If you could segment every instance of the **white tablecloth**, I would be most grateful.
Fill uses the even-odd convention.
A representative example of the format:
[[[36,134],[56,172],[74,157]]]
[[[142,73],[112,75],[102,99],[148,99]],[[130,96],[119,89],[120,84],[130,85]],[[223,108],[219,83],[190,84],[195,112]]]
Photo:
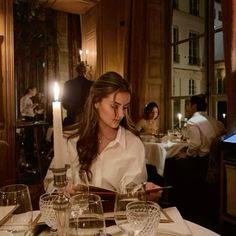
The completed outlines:
[[[145,151],[146,163],[155,166],[159,175],[163,176],[164,171],[165,163],[166,158],[169,158],[174,156],[183,148],[187,146],[187,142],[177,141],[176,142],[172,141],[168,141],[168,142],[164,144],[165,143],[147,142],[142,142],[144,143]]]
[[[174,222],[172,223],[160,223],[158,227],[158,234],[157,236],[207,236],[220,236],[220,235],[208,229],[189,221],[183,219],[178,210],[176,207],[165,208],[164,210],[171,218]],[[120,236],[124,235],[116,225],[108,227],[107,228],[107,233],[109,233],[114,236]]]

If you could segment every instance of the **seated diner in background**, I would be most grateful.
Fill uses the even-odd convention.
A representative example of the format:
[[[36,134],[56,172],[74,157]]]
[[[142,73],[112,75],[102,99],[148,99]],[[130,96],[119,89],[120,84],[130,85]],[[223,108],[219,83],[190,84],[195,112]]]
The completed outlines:
[[[142,134],[146,134],[157,135],[159,131],[159,109],[158,105],[154,102],[151,102],[147,104],[144,109],[143,118],[142,118],[138,121],[136,125],[136,129]]]
[[[210,116],[205,115],[207,106],[204,95],[196,95],[191,97],[189,104],[186,107],[186,113],[190,118],[187,122],[187,126],[188,146],[184,148],[172,158],[166,160],[165,169],[165,175],[167,180],[167,184],[171,184],[173,187],[173,197],[174,203],[180,210],[188,212],[189,207],[196,210],[196,215],[200,213],[203,214],[205,201],[204,196],[206,196],[206,178],[208,169],[209,155],[212,141],[225,133],[225,129],[223,123]],[[198,193],[200,189],[201,194]],[[181,210],[183,206],[184,210]]]
[[[122,188],[131,183],[140,184],[147,181],[147,175],[145,161],[145,152],[143,144],[139,137],[136,129],[129,116],[129,110],[131,95],[131,91],[128,82],[121,76],[115,72],[107,72],[94,82],[92,86],[85,106],[86,108],[82,114],[80,122],[68,129],[75,128],[69,131],[70,134],[65,138],[65,144],[67,148],[67,152],[64,156],[65,164],[69,164],[71,168],[67,171],[67,177],[73,179],[74,174],[80,170],[85,170],[87,174],[90,184],[94,186],[109,189],[113,191],[121,191]],[[52,172],[48,170],[44,181],[45,191],[53,191],[53,177]],[[152,183],[147,183],[145,186],[146,190],[160,187]],[[68,193],[73,194],[74,190],[73,185],[69,184],[65,189]],[[161,195],[161,191],[149,194],[153,196],[149,196],[157,198]],[[53,167],[55,159],[53,159],[49,167]]]
[[[189,105],[185,108],[187,113],[190,118],[187,122],[187,126],[188,146],[186,152],[181,152],[175,156],[178,159],[190,157],[203,157],[208,156],[212,142],[216,138],[226,133],[226,131],[223,123],[217,120],[211,116],[207,116],[205,112],[206,112],[207,105],[205,101],[205,97],[202,95],[196,95],[191,97]]]

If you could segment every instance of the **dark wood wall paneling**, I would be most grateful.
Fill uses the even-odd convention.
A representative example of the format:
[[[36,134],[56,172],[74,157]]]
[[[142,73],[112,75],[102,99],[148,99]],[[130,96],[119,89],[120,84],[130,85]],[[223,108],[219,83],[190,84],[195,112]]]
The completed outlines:
[[[15,182],[16,178],[16,170],[15,147],[15,94],[14,90],[15,86],[14,81],[14,66],[13,25],[13,15],[12,0],[5,0],[0,2],[0,35],[2,36],[1,53],[0,58],[1,56],[1,73],[0,96],[2,96],[1,112],[4,112],[1,114],[0,136],[0,140],[3,140],[7,144],[0,145],[0,185]]]

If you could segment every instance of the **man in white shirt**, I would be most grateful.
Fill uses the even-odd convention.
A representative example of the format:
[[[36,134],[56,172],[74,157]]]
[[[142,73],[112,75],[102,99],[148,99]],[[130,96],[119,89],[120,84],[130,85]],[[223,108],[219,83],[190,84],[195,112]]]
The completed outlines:
[[[34,97],[37,93],[37,88],[34,86],[30,86],[26,91],[25,95],[20,99],[20,112],[21,116],[24,120],[28,122],[31,122],[35,121],[35,116],[36,114],[34,110],[39,105],[34,103],[33,104],[32,97]],[[34,154],[34,131],[32,127],[25,127],[24,130],[25,134],[24,143],[24,152],[25,156],[26,166],[31,168],[35,161]]]
[[[37,90],[36,87],[33,86],[28,88],[25,94],[20,100],[20,112],[22,117],[27,121],[33,121],[36,114],[34,110],[38,105],[39,104],[34,104],[31,98],[37,94]]]
[[[225,133],[225,128],[222,122],[218,121],[214,118],[206,115],[205,110],[206,112],[206,104],[204,96],[197,95],[191,97],[189,105],[186,107],[186,111],[191,118],[187,121],[187,135],[189,140],[188,144],[188,148],[186,152],[179,153],[176,157],[178,159],[190,157],[203,157],[209,155],[210,149],[212,142],[216,137],[220,136]]]
[[[206,177],[208,168],[209,156],[211,145],[214,139],[225,133],[225,129],[223,124],[212,117],[206,115],[205,113],[207,105],[205,101],[205,97],[201,95],[191,96],[189,105],[186,108],[186,113],[190,118],[187,123],[188,147],[184,149],[173,158],[166,160],[165,173],[168,184],[173,185],[173,199],[176,205],[184,211],[188,211],[191,204],[193,204],[194,199],[197,195],[198,204],[195,204],[196,208],[191,207],[196,210],[195,213],[196,215],[203,212],[204,208],[204,196],[206,196]],[[199,191],[201,192],[199,196]]]

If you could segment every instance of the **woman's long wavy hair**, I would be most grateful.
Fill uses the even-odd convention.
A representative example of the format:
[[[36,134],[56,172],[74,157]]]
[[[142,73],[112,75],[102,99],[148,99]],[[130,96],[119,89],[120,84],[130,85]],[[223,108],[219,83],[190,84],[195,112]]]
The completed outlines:
[[[131,90],[129,84],[122,76],[115,72],[108,72],[104,74],[98,79],[94,82],[92,86],[81,117],[80,122],[76,125],[77,131],[73,136],[79,136],[77,143],[77,150],[81,167],[81,169],[86,170],[90,181],[92,177],[90,169],[93,160],[97,157],[99,144],[98,138],[99,126],[99,116],[97,110],[95,107],[95,103],[102,101],[102,99],[115,92],[114,98],[114,102],[117,93],[122,92],[127,92],[131,95]],[[129,115],[129,108],[125,117],[121,120],[120,125],[129,130],[133,133],[138,136],[138,133]]]

